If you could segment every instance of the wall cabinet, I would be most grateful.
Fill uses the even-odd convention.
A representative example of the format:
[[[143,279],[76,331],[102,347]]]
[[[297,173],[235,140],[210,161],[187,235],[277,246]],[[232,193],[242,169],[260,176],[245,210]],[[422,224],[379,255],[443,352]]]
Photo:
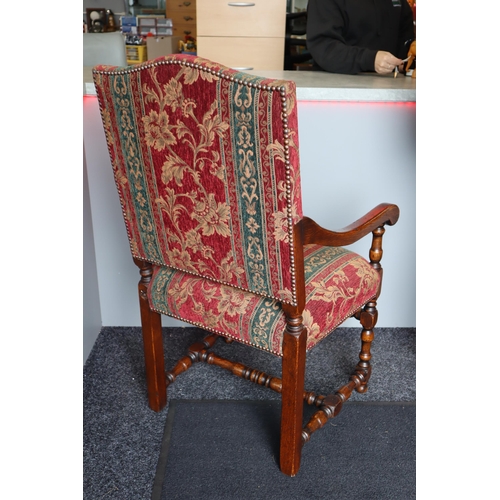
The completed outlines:
[[[198,55],[236,69],[247,70],[282,70],[284,58],[284,43],[286,20],[286,0],[257,0],[249,2],[233,2],[225,0],[197,0],[197,51]]]

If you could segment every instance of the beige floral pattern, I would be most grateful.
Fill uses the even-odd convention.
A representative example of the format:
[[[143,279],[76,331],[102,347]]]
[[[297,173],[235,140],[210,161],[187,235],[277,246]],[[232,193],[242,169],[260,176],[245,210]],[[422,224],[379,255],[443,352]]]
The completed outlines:
[[[283,120],[282,94],[279,90],[269,91],[266,79],[245,76],[250,85],[242,84],[237,72],[200,58],[173,54],[158,63],[149,63],[127,70],[97,72],[95,80],[117,185],[120,194],[132,252],[135,257],[170,266],[266,296],[292,302],[296,299],[290,274],[291,252],[289,238],[292,224],[301,218],[298,160],[295,138],[297,117],[293,83],[272,81],[277,89],[286,88],[287,122]]]
[[[157,151],[164,151],[160,180],[164,186],[156,200],[169,229],[166,235],[168,246],[167,254],[172,265],[197,273],[211,276],[216,279],[237,277],[245,271],[231,261],[230,244],[226,245],[227,250],[221,259],[216,257],[216,252],[205,237],[215,236],[230,239],[231,233],[230,226],[231,222],[229,206],[223,197],[207,191],[207,175],[213,177],[214,188],[220,183],[219,191],[225,178],[225,167],[220,161],[220,153],[213,147],[217,138],[221,138],[230,126],[220,119],[216,98],[201,115],[195,114],[199,106],[193,97],[185,97],[185,85],[191,85],[201,78],[207,79],[205,73],[188,67],[184,68],[164,84],[160,83],[156,69],[149,71],[150,81],[142,85],[145,101],[153,106],[143,118],[146,143]],[[196,223],[185,230],[186,218]],[[214,81],[212,74],[207,80]]]
[[[201,327],[281,355],[283,334],[285,329],[285,318],[279,301],[259,296],[246,291],[207,281],[182,272],[160,267],[155,272],[149,291],[150,302],[155,310],[192,323]],[[342,322],[375,296],[380,280],[378,273],[360,256],[343,248],[335,249],[311,245],[306,248],[305,263],[308,270],[306,277],[306,304],[302,315],[303,323],[307,330],[307,348],[311,349]]]
[[[112,165],[124,215],[133,256],[153,263],[153,275],[147,290],[151,309],[280,355],[285,323],[281,302],[295,303],[296,295],[291,271],[294,260],[290,238],[292,226],[302,218],[295,91],[293,83],[248,76],[195,57],[174,54],[154,63],[149,62],[127,70],[97,69],[95,80]],[[308,332],[308,350],[377,294],[381,277],[363,258],[344,249],[308,245],[304,250],[306,287],[306,301],[303,320]]]

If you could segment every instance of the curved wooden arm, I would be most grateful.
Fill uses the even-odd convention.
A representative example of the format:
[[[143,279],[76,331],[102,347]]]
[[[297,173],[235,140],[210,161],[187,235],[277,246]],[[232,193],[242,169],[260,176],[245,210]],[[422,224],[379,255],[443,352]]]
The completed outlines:
[[[381,226],[386,225],[394,225],[397,221],[399,217],[399,209],[395,204],[382,203],[373,209],[365,215],[351,224],[337,231],[331,231],[323,228],[310,218],[305,217],[300,221],[304,245],[316,243],[325,246],[343,246],[352,244]]]

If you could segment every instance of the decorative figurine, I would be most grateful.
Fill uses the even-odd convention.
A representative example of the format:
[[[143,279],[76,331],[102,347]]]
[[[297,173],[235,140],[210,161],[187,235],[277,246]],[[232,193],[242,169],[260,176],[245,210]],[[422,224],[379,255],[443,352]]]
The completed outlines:
[[[416,62],[416,40],[414,40],[411,44],[408,53],[408,58],[407,64],[405,70],[407,73],[410,69],[410,68],[414,61]],[[412,70],[412,74],[411,76],[412,78],[416,78],[416,67]]]
[[[105,31],[106,25],[106,13],[105,9],[97,8],[95,9],[87,8],[87,23],[88,31],[92,33],[101,33]]]
[[[107,18],[107,26],[106,31],[111,32],[117,31],[116,30],[116,26],[115,24],[114,13],[109,9],[106,10]]]
[[[407,0],[409,5],[410,5],[412,11],[413,17],[414,22],[416,22],[416,0]]]
[[[185,41],[180,40],[178,44],[178,50],[182,53],[186,53],[195,54],[197,49],[195,40],[192,36],[188,35],[185,36]]]

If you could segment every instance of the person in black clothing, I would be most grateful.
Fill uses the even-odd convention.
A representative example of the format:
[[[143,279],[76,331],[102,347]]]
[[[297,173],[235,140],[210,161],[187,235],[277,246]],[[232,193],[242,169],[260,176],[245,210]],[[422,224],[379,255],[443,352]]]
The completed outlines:
[[[391,73],[397,66],[402,69],[402,62],[415,35],[412,12],[407,0],[309,0],[307,11],[307,47],[316,65],[328,72],[351,74],[374,71],[381,74]]]

